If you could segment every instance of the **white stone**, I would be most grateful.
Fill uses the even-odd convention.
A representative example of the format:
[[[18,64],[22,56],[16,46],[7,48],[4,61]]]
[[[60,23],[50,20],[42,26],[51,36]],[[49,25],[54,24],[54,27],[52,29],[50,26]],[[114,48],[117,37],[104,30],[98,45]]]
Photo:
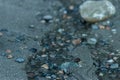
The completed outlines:
[[[111,59],[107,61],[109,63],[113,63],[114,61],[115,60]]]
[[[84,19],[89,22],[96,22],[104,20],[110,17],[116,13],[116,10],[114,6],[111,2],[107,0],[93,1],[87,0],[89,1],[84,2],[81,6],[80,4],[80,13],[83,19]]]

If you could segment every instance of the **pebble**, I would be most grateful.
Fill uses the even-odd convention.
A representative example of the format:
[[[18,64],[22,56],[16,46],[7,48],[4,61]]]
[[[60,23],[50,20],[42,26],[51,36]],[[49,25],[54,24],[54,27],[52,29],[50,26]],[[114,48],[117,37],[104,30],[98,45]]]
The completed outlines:
[[[67,14],[68,13],[66,9],[65,11],[64,9],[63,14]]]
[[[82,34],[82,37],[87,37],[89,35],[85,34]]]
[[[109,63],[113,63],[115,61],[112,59],[106,61]]]
[[[54,18],[50,15],[46,15],[44,16],[43,17],[43,21],[44,19],[46,23],[51,22],[51,20]]]
[[[74,10],[74,6],[72,5],[70,5],[69,8],[70,10]]]
[[[15,61],[19,63],[22,63],[26,60],[24,58],[20,57],[18,58],[16,58]]]
[[[50,15],[46,15],[42,18],[49,20],[53,19],[54,18]]]
[[[119,64],[117,63],[113,63],[115,64],[111,64],[110,67],[112,69],[114,69],[119,68]]]
[[[63,70],[60,70],[59,72],[58,70],[58,74],[64,74]]]
[[[42,55],[40,56],[42,57],[46,57],[48,56],[44,54]]]
[[[102,21],[102,25],[108,26],[109,28],[113,27],[113,22],[111,22],[108,20],[103,22]]]
[[[115,29],[113,29],[111,30],[113,34],[116,34],[117,32],[117,30]]]
[[[105,26],[103,25],[99,25],[100,30],[101,29],[105,29]]]
[[[0,37],[4,35],[2,34],[4,33],[0,32]]]
[[[34,25],[30,25],[29,28],[35,28],[35,26]]]
[[[45,24],[47,22],[44,20],[39,21],[43,24]]]
[[[106,72],[107,70],[107,68],[106,67],[102,67],[99,69],[103,72]]]
[[[47,79],[51,79],[51,76],[46,76]]]
[[[97,39],[93,38],[89,38],[87,41],[88,44],[95,45],[97,43]]]
[[[12,52],[9,48],[8,50],[7,48],[6,53],[11,53]]]
[[[99,73],[99,77],[100,75],[101,77],[105,75],[103,73]]]
[[[62,63],[60,67],[61,69],[62,70],[66,73],[71,72],[77,68],[78,67],[80,66],[76,63],[74,62],[65,62],[63,63]]]
[[[57,76],[55,75],[51,75],[51,76],[54,80]]]
[[[1,56],[6,56],[6,53],[1,53]]]
[[[44,64],[40,67],[47,69],[49,69],[48,65],[46,64]]]
[[[98,30],[99,28],[99,26],[94,24],[92,26],[93,31],[94,30]]]
[[[75,45],[79,45],[81,43],[81,39],[79,38],[77,39],[72,40],[72,43]]]
[[[63,33],[64,29],[58,29],[59,34],[60,33]]]
[[[119,57],[113,57],[113,58],[115,61],[118,60]]]
[[[107,19],[115,14],[116,12],[115,6],[109,1],[108,0],[94,1],[95,0],[91,1],[93,0],[87,0],[89,1],[85,1],[81,6],[80,4],[80,13],[83,19],[84,19],[89,22],[97,22]]]
[[[70,66],[70,62],[66,62],[62,64],[61,65],[61,69],[66,72],[67,72],[68,67]]]
[[[12,59],[13,57],[14,56],[10,54],[8,55],[7,56],[8,59]]]

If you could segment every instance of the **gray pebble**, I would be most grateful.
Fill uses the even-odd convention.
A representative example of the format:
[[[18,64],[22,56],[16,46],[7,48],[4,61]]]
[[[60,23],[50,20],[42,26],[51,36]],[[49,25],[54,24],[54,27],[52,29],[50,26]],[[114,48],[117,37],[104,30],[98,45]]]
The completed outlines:
[[[95,45],[97,43],[97,39],[93,38],[90,38],[87,40],[88,44]]]
[[[22,63],[26,60],[24,58],[20,57],[18,58],[16,58],[15,61],[19,63]]]
[[[117,63],[113,64],[111,64],[110,68],[113,69],[119,68],[119,64]]]
[[[61,33],[65,30],[63,29],[58,29],[58,32]]]
[[[46,15],[42,18],[48,20],[50,20],[54,18],[50,15]]]
[[[100,28],[98,26],[94,24],[93,26],[92,24],[92,29],[94,30],[98,30]]]

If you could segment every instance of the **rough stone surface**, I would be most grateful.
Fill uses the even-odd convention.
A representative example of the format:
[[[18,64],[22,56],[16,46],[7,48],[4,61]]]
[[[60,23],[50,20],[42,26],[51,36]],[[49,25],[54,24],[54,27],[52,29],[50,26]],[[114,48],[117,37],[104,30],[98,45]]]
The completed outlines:
[[[96,22],[104,20],[112,16],[116,13],[116,10],[114,6],[111,2],[106,0],[101,0],[103,1],[87,1],[83,3],[80,7],[80,13],[83,19],[84,19],[89,22]]]

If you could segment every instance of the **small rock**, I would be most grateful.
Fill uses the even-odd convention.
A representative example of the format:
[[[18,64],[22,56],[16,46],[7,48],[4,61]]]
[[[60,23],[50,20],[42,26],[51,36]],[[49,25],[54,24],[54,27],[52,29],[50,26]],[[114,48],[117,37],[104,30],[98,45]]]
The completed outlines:
[[[63,29],[58,29],[58,32],[61,33],[65,30]]]
[[[77,63],[71,62],[66,62],[62,64],[61,64],[60,68],[62,68],[60,69],[67,73],[68,72],[72,72],[74,70],[75,72],[75,68],[76,70],[79,65]]]
[[[117,63],[113,64],[112,65],[111,63],[110,68],[113,69],[119,68],[119,64]]]
[[[106,72],[107,70],[107,68],[106,67],[102,67],[99,69],[103,72]]]
[[[87,41],[88,44],[95,45],[97,43],[97,39],[93,38],[89,38]]]
[[[79,37],[78,39],[75,39],[71,42],[75,45],[79,45],[81,43],[81,39]]]
[[[30,25],[29,28],[35,28],[35,26],[34,25]]]
[[[70,66],[70,62],[66,62],[61,65],[61,69],[65,71],[66,73],[69,66]]]
[[[113,61],[114,59],[115,61],[118,60],[119,57],[113,57]]]
[[[98,30],[100,28],[98,26],[94,24],[93,26],[92,24],[92,29],[94,30]]]
[[[55,75],[51,75],[52,78],[56,79],[57,76]]]
[[[100,75],[101,77],[105,75],[103,73],[99,73],[99,77]]]
[[[82,34],[82,37],[87,37],[89,35],[85,34]]]
[[[4,35],[2,34],[4,33],[0,32],[0,37]]]
[[[46,15],[43,17],[43,21],[44,19],[47,24],[49,22],[54,18],[50,15]]]
[[[10,54],[8,55],[7,56],[8,59],[12,59],[13,57],[14,56]]]
[[[54,18],[50,15],[46,15],[42,18],[49,20],[53,19]]]
[[[40,67],[47,69],[49,69],[48,65],[46,64],[44,64]]]
[[[110,22],[109,20],[107,21],[102,22],[102,25],[109,26],[110,28],[113,27],[113,22]]]
[[[43,24],[45,24],[47,22],[44,20],[39,21]]]
[[[58,74],[64,74],[63,70],[60,70],[59,72],[58,70]]]
[[[6,53],[1,53],[1,56],[6,56]]]
[[[114,6],[111,2],[107,0],[104,0],[96,1],[89,0],[85,2],[81,5],[80,6],[80,13],[83,19],[84,19],[89,22],[96,22],[104,20],[110,17],[116,13],[116,10]]]
[[[55,58],[56,56],[56,54],[51,54],[49,55],[51,58]]]
[[[111,59],[107,61],[109,63],[113,63],[114,61],[115,60]]]
[[[19,63],[22,63],[26,60],[24,58],[20,57],[18,58],[16,58],[15,61]]]
[[[113,29],[111,30],[113,34],[116,34],[117,32],[117,30],[115,29]]]
[[[67,14],[68,13],[66,9],[65,11],[64,9],[63,14]]]
[[[103,25],[99,25],[100,30],[101,29],[105,29],[105,26]]]
[[[51,76],[46,76],[47,79],[51,79]]]
[[[74,10],[74,6],[72,5],[70,5],[69,8],[70,10]]]
[[[46,57],[48,56],[44,54],[42,55],[40,56],[42,57]]]
[[[6,53],[11,53],[12,52],[9,48],[8,50],[7,48]]]

